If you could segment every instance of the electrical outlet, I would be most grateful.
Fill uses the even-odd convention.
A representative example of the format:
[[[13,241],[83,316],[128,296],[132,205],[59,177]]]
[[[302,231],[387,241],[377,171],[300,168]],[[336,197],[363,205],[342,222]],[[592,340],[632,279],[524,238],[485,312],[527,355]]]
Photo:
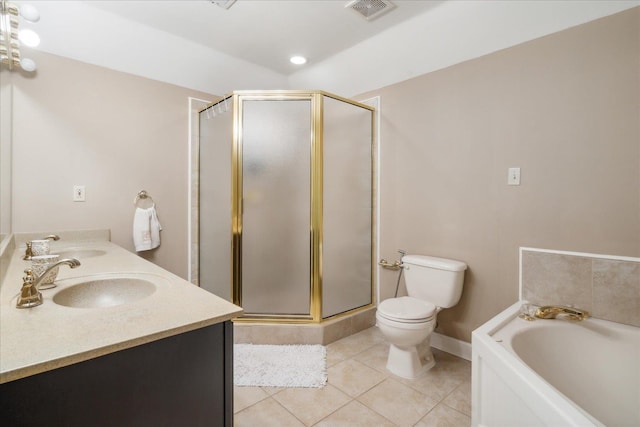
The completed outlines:
[[[76,202],[85,202],[86,200],[85,186],[79,185],[74,185],[73,190],[73,201]]]
[[[508,185],[520,185],[520,168],[514,167],[508,169]]]

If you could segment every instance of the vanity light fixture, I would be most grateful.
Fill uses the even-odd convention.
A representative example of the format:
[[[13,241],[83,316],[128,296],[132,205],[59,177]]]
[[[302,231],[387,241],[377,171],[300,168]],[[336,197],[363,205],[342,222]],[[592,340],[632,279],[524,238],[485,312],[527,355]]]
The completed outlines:
[[[39,45],[40,41],[38,34],[34,31],[30,29],[24,29],[19,31],[18,36],[20,42],[26,46],[31,47],[35,47]]]
[[[291,57],[290,60],[291,63],[297,65],[302,65],[306,63],[307,61],[307,59],[303,56],[297,55]]]
[[[19,67],[28,72],[35,71],[36,65],[34,61],[30,59],[21,57],[20,48],[21,43],[26,46],[33,47],[37,46],[40,42],[40,38],[33,30],[27,29],[19,30],[20,21],[20,17],[26,21],[35,23],[41,18],[36,8],[30,5],[24,5],[20,8],[14,4],[4,0],[0,0],[0,63],[7,65],[11,70],[15,67]]]

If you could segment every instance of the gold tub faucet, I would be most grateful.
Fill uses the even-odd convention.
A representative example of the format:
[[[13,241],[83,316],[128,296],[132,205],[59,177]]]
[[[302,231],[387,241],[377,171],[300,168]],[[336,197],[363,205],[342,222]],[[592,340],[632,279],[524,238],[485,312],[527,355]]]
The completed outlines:
[[[543,306],[536,309],[534,316],[541,319],[555,319],[558,315],[569,320],[579,321],[583,320],[588,317],[589,317],[589,313],[587,311],[575,308],[563,306]]]

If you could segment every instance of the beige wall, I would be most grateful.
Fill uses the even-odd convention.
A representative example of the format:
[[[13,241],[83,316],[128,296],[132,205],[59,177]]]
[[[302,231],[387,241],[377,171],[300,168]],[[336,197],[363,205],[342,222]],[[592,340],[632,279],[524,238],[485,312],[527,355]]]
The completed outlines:
[[[456,307],[441,312],[439,332],[470,342],[471,331],[518,299],[518,246],[524,246],[640,257],[640,8],[637,8],[366,94],[362,98],[381,95],[381,256],[393,260],[398,247],[414,253],[461,259],[469,264],[462,299]],[[397,275],[383,270],[380,276],[382,300],[393,295]],[[507,186],[507,168],[521,167],[521,186]]]
[[[131,232],[134,209],[133,201],[138,191],[145,189],[154,198],[162,227],[161,246],[156,250],[140,254],[181,277],[187,277],[188,193],[188,97],[212,98],[212,96],[183,88],[35,51],[33,55],[39,68],[34,78],[4,69],[0,75],[3,91],[8,80],[13,84],[13,203],[12,232],[105,228],[110,228],[113,242],[133,251]],[[72,202],[73,184],[86,185],[86,202]]]

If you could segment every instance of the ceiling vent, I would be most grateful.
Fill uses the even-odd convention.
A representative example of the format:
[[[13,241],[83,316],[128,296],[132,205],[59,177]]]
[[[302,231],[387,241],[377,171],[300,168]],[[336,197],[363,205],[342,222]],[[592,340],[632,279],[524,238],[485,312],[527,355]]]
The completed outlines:
[[[375,19],[393,9],[395,6],[390,0],[355,0],[348,3],[345,7],[354,11],[369,21]]]
[[[218,0],[220,1],[215,0],[211,0],[211,3],[215,4],[220,7],[225,9],[229,9],[235,2],[237,0]]]

